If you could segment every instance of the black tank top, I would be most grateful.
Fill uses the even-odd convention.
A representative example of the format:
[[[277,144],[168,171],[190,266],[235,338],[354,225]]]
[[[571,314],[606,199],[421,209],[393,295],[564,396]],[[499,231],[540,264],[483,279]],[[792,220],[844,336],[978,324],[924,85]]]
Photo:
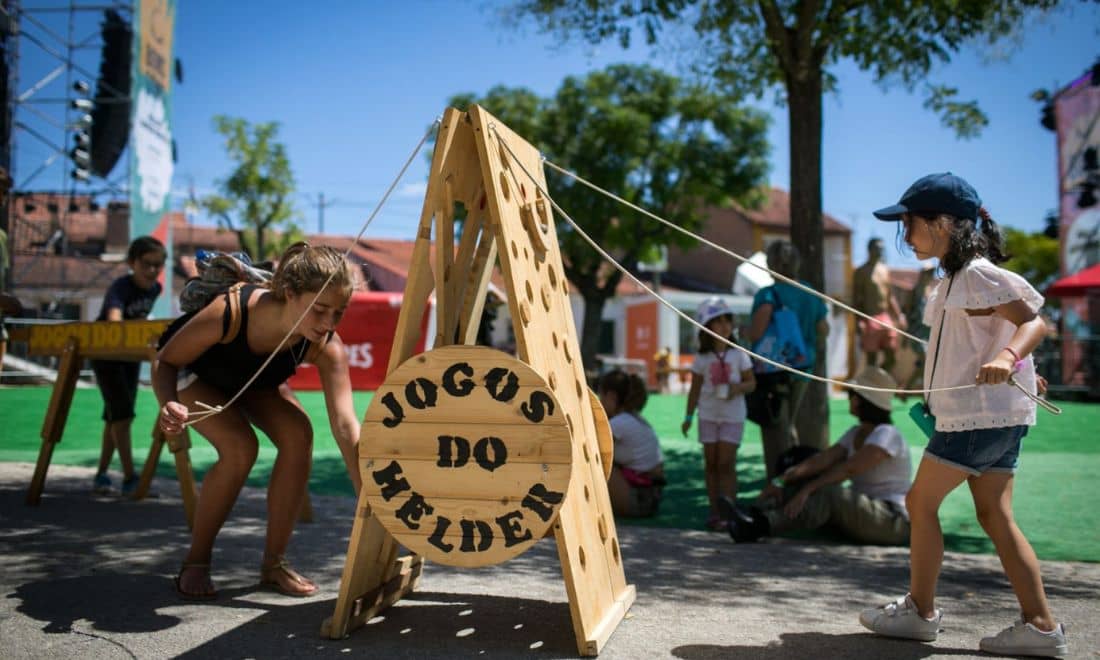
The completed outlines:
[[[269,354],[256,354],[249,348],[247,341],[247,330],[249,318],[248,302],[257,285],[245,285],[239,290],[241,319],[239,330],[232,341],[213,345],[188,367],[200,380],[217,388],[227,395],[232,397],[247,382],[267,358]],[[291,376],[310,350],[311,342],[304,338],[280,351],[250,386],[249,390],[277,388]],[[223,318],[223,337],[231,324],[229,304]]]

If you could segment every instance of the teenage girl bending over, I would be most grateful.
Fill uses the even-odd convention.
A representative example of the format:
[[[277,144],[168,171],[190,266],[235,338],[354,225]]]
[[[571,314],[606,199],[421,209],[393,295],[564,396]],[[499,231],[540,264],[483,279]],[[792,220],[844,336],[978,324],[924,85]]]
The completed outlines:
[[[216,597],[209,573],[215,538],[227,518],[257,456],[258,440],[253,425],[267,435],[278,450],[267,492],[267,531],[261,567],[261,582],[289,596],[311,596],[318,587],[291,568],[284,556],[305,494],[311,465],[313,431],[309,418],[284,383],[303,360],[317,365],[335,438],[340,448],[357,491],[360,484],[356,462],[359,425],[353,406],[346,354],[335,328],[348,303],[354,284],[352,271],[341,253],[333,248],[300,243],[290,247],[281,258],[269,288],[252,284],[234,287],[205,306],[180,327],[171,326],[165,335],[172,333],[160,351],[153,385],[161,405],[160,423],[165,433],[180,433],[190,415],[203,412],[199,402],[212,406],[224,404],[240,390],[289,332],[291,337],[235,404],[213,417],[197,417],[193,427],[215,447],[219,456],[202,481],[193,524],[191,546],[176,581],[178,594],[191,600]],[[323,293],[313,301],[327,280]]]

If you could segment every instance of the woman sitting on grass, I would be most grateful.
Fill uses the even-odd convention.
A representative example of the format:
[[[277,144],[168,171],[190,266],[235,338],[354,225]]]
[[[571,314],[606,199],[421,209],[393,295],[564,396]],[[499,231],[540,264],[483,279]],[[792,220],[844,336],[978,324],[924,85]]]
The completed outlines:
[[[828,525],[840,531],[847,538],[857,543],[899,545],[908,544],[910,526],[904,500],[912,479],[909,447],[890,419],[891,394],[887,392],[849,390],[849,411],[860,420],[831,447],[787,469],[766,486],[758,499],[757,506],[742,510],[729,499],[724,500],[731,537],[737,542],[747,542],[797,529],[814,529]],[[886,389],[897,388],[894,379],[879,367],[868,367],[851,382]],[[847,489],[841,483],[850,479],[852,483]]]

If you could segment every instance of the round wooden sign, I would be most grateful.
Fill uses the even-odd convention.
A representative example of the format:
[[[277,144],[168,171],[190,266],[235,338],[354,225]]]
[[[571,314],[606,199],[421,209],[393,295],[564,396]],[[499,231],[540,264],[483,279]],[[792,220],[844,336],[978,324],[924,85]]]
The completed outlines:
[[[572,472],[572,436],[564,412],[544,380],[527,364],[505,353],[490,348],[464,345],[443,347],[412,357],[390,373],[374,395],[363,424],[359,447],[364,492],[373,512],[385,528],[405,547],[441,564],[467,567],[492,565],[519,555],[543,537],[554,521],[568,490]]]

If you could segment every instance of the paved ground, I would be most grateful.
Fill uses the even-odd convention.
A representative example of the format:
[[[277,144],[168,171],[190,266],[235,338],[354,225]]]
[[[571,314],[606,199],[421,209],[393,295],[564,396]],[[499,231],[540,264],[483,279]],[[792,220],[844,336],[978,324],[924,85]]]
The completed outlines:
[[[246,490],[221,535],[215,558],[215,578],[222,597],[210,605],[179,602],[170,582],[189,541],[174,481],[159,481],[160,498],[137,503],[87,495],[91,470],[52,466],[41,506],[29,509],[22,502],[33,466],[0,463],[0,658],[22,658],[301,657],[345,657],[348,653],[384,658],[461,657],[574,657],[576,649],[554,544],[547,540],[513,561],[496,567],[463,571],[430,564],[417,592],[341,642],[319,638],[319,624],[333,611],[354,502],[341,498],[315,497],[315,523],[299,526],[290,555],[296,566],[323,586],[319,596],[297,601],[256,588],[264,518],[263,491]],[[995,556],[948,554],[939,605],[945,610],[944,630],[935,644],[882,640],[864,632],[856,617],[863,605],[881,603],[905,589],[907,550],[786,542],[733,546],[726,537],[711,533],[623,526],[618,529],[628,578],[637,587],[638,599],[601,654],[601,658],[884,658],[980,657],[976,640],[1011,623],[1016,605]],[[1055,613],[1069,625],[1072,658],[1100,658],[1100,564],[1048,562],[1042,568]]]

